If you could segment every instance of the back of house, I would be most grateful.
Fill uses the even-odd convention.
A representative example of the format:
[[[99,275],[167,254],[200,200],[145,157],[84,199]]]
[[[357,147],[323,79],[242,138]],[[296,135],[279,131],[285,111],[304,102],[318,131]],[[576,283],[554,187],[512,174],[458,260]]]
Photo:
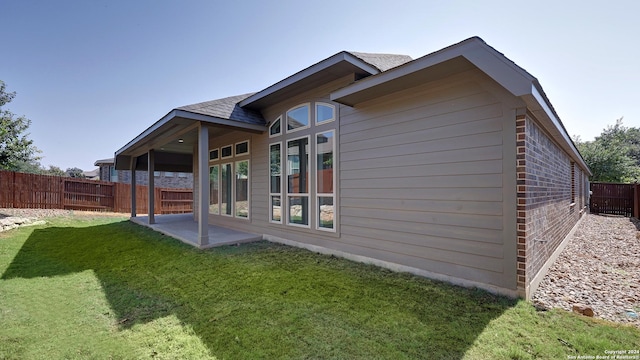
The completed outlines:
[[[185,106],[173,110],[115,153],[117,170],[193,171],[197,221],[264,235],[263,239],[294,245],[467,286],[472,286],[511,296],[529,297],[580,219],[587,205],[589,171],[537,80],[479,38],[472,38],[414,60],[402,55],[341,52],[319,62],[259,92]],[[216,234],[201,233],[201,246]]]

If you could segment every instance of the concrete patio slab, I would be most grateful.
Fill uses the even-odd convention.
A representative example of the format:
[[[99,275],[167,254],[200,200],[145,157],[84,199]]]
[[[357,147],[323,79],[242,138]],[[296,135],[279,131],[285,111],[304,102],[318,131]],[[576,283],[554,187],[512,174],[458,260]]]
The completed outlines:
[[[130,218],[130,221],[143,226],[151,228],[153,230],[172,237],[190,245],[203,249],[220,246],[259,241],[263,239],[263,235],[243,232],[214,225],[209,225],[209,244],[200,247],[197,241],[198,237],[198,224],[194,219],[193,214],[189,213],[187,214],[177,214],[155,215],[155,224],[148,224],[148,216],[139,216]]]

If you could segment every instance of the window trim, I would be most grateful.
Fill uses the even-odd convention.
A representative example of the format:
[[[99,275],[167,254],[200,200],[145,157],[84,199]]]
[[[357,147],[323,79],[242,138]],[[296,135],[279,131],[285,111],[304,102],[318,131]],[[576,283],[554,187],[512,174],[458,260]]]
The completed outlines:
[[[282,122],[283,117],[284,116],[280,115],[270,124],[269,129],[269,137],[271,138],[279,136],[283,135],[282,134],[283,124],[283,120]],[[278,122],[280,122],[280,128],[278,132],[272,134],[272,131],[271,133],[272,127]]]
[[[209,149],[209,161],[215,161],[220,160],[220,148]],[[215,150],[217,152],[215,158],[212,158],[212,154]]]
[[[250,155],[250,140],[243,140],[245,141],[236,142],[233,147],[234,156],[236,157],[241,156],[245,156]],[[240,144],[242,144],[245,143],[247,144],[247,151],[242,153],[238,153],[237,150],[237,146]]]
[[[221,184],[220,180],[221,176],[220,168],[220,164],[211,164],[213,165],[209,165],[209,187],[210,191],[209,196],[209,214],[214,215],[221,215],[220,189],[220,184]],[[216,206],[218,211],[217,213],[212,213],[211,210],[211,169],[215,167],[219,168],[218,169],[217,178],[218,187],[217,191],[218,195],[218,202]]]
[[[286,225],[295,227],[311,229],[312,217],[308,216],[307,220],[308,224],[298,224],[290,222],[290,197],[307,197],[308,205],[307,213],[312,209],[311,196],[312,184],[309,183],[309,179],[307,179],[307,183],[308,191],[305,193],[289,193],[289,185],[288,181],[289,173],[289,162],[287,157],[285,158],[286,166],[286,175],[287,179],[285,183],[286,205]],[[288,158],[288,156],[288,143],[294,141],[305,138],[307,139],[307,145],[311,151],[310,143],[310,135],[306,135],[284,140],[287,147],[286,146],[285,153]],[[308,157],[307,162],[308,172],[309,176],[313,174],[312,168],[310,169],[313,161],[310,150],[307,154]]]
[[[233,218],[235,211],[235,198],[234,193],[235,189],[234,168],[234,162],[226,162],[220,164],[220,183],[219,181],[220,187],[220,213],[219,215],[228,217]],[[226,165],[230,165],[231,181],[231,185],[230,194],[226,197],[228,197],[227,201],[229,202],[229,198],[230,196],[232,201],[230,201],[231,205],[230,214],[224,213],[222,211],[222,168]]]
[[[269,185],[268,199],[269,209],[268,213],[269,223],[278,224],[283,224],[284,222],[285,213],[283,207],[283,203],[287,204],[286,203],[283,198],[283,184],[284,178],[282,168],[283,170],[283,144],[282,140],[277,142],[271,143],[269,145],[268,157],[269,169]],[[280,193],[275,193],[271,192],[271,147],[274,145],[279,145],[280,157]],[[273,196],[280,196],[280,221],[273,220]]]
[[[314,207],[314,213],[316,218],[315,225],[316,230],[331,232],[336,233],[336,211],[337,207],[336,200],[336,174],[337,172],[335,167],[336,161],[336,132],[335,128],[330,130],[315,132],[314,143],[316,163],[314,167],[314,185],[315,201],[316,207]],[[333,142],[332,145],[333,162],[332,169],[332,185],[333,193],[320,193],[318,190],[318,147],[319,144],[317,140],[319,134],[332,133]],[[320,220],[319,201],[321,197],[331,197],[333,200],[333,208],[334,220],[332,228],[320,227]]]
[[[317,125],[321,125],[335,121],[336,117],[336,107],[335,105],[324,102],[315,102],[314,106],[315,110],[315,124]],[[332,116],[329,120],[318,121],[318,106],[321,106],[319,105],[329,107],[332,109]]]
[[[234,146],[232,145],[225,145],[227,146],[222,146],[220,152],[220,160],[230,159],[234,157]],[[225,149],[226,148],[230,148],[231,150],[231,154],[228,156],[223,156],[223,149]]]
[[[286,130],[285,128],[287,134],[292,133],[306,129],[309,129],[311,125],[312,121],[311,116],[311,102],[305,102],[307,103],[302,103],[295,106],[289,109],[284,113],[284,117],[286,120]],[[295,109],[302,108],[302,107],[306,107],[308,112],[308,116],[309,118],[306,126],[299,127],[294,129],[289,129],[288,113]],[[281,128],[282,130],[282,126],[281,124]]]
[[[245,159],[241,160],[234,161],[233,172],[233,179],[234,177],[233,186],[233,206],[232,211],[234,219],[235,218],[246,220],[250,220],[251,216],[251,204],[250,200],[251,192],[250,176],[251,172],[250,167],[250,159]],[[237,198],[237,182],[238,178],[237,169],[238,168],[237,164],[241,162],[247,162],[247,193],[246,197],[247,207],[247,217],[238,216],[237,211],[237,207],[236,205],[238,201]]]

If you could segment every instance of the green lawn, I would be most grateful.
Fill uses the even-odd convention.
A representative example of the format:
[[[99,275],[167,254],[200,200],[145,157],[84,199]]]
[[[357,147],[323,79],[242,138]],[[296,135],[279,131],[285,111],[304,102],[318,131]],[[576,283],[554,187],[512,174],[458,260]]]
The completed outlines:
[[[527,303],[494,296],[482,291],[465,289],[290,247],[264,242],[200,251],[120,218],[55,218],[48,226],[18,229],[0,234],[0,359],[214,358],[223,359],[288,358],[403,359],[567,359],[567,355],[605,355],[605,350],[640,349],[640,331],[573,315],[562,311],[539,312]]]

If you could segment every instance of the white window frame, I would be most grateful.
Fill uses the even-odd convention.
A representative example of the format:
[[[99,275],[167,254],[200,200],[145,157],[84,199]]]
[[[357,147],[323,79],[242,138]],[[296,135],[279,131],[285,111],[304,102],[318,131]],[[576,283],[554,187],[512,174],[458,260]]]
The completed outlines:
[[[220,208],[220,215],[228,217],[234,217],[235,211],[235,179],[234,162],[226,162],[220,164],[220,170],[219,174],[220,178],[219,184],[220,188],[219,204]],[[230,165],[231,181],[231,186],[230,193],[227,197],[227,201],[231,203],[231,213],[229,214],[222,212],[222,168],[226,165]]]
[[[289,193],[288,179],[289,175],[289,162],[287,158],[288,156],[288,143],[294,141],[305,138],[307,139],[307,145],[309,149],[307,154],[308,158],[307,165],[309,177],[313,174],[312,164],[314,163],[312,157],[310,138],[310,135],[307,135],[284,140],[287,147],[284,149],[286,168],[286,179],[285,183],[286,205],[286,225],[295,227],[311,229],[312,218],[310,215],[307,220],[308,225],[291,223],[289,214],[290,208],[290,197],[306,197],[308,201],[308,211],[311,211],[312,207],[311,198],[310,194],[312,190],[312,185],[307,178],[307,186],[309,191],[305,193]]]
[[[335,105],[324,102],[315,102],[314,106],[315,116],[315,123],[316,125],[320,125],[328,123],[335,121],[336,115],[336,107]],[[332,109],[332,118],[328,119],[329,120],[318,121],[318,107],[319,105],[329,107]]]
[[[216,148],[214,149],[210,149],[209,154],[209,161],[216,161],[220,159],[220,148]],[[217,156],[214,158],[212,158],[212,153],[215,151],[217,151]]]
[[[250,154],[250,140],[243,140],[245,141],[236,142],[233,147],[233,151],[236,157],[241,156],[245,156]],[[247,151],[243,153],[238,154],[237,151],[237,146],[242,143],[246,143],[247,145]]]
[[[251,208],[250,195],[251,191],[250,176],[251,172],[250,167],[250,159],[244,159],[240,160],[234,161],[232,179],[233,177],[233,197],[232,195],[233,200],[232,213],[235,218],[246,220],[250,220],[251,214]],[[237,175],[238,162],[247,162],[247,217],[238,216],[236,202],[237,204],[236,192],[237,194],[237,188],[236,184],[238,173]]]
[[[234,145],[225,145],[227,146],[222,146],[220,149],[220,158],[221,160],[230,159],[234,157]],[[230,148],[231,150],[231,154],[228,156],[223,156],[223,149],[225,149],[226,148]]]
[[[286,133],[292,133],[306,129],[310,128],[312,121],[311,117],[312,115],[311,108],[311,104],[310,102],[306,102],[295,106],[287,110],[284,114],[283,118],[287,120],[285,125],[286,129]],[[294,110],[302,107],[306,107],[308,111],[308,114],[309,118],[306,126],[300,127],[293,129],[290,130],[289,127],[288,113]],[[282,128],[282,121],[281,123],[281,130]]]
[[[283,117],[281,114],[279,117],[275,119],[269,127],[269,136],[270,138],[280,136],[282,135],[283,125]],[[279,121],[280,123],[280,130],[276,133],[272,134],[271,131],[272,127]]]
[[[210,212],[211,206],[211,191],[210,191],[208,204],[209,210],[209,214],[214,215],[221,215],[220,187],[221,171],[220,172],[221,167],[220,164],[211,164],[213,165],[209,165],[209,183],[211,178],[211,168],[216,167],[218,168],[217,180],[218,186],[217,193],[218,191],[218,199],[217,208],[218,212],[216,213],[212,213]],[[209,189],[211,189],[211,184],[210,182],[209,184]]]
[[[283,141],[272,143],[269,144],[268,156],[269,170],[269,180],[268,184],[269,188],[268,202],[269,206],[268,217],[270,223],[279,224],[284,224],[285,212],[289,209],[284,206],[287,202],[286,199],[283,199],[283,190],[284,180],[287,175],[283,173]],[[280,193],[275,193],[271,192],[271,147],[274,145],[280,145]],[[279,221],[273,220],[272,211],[273,213],[273,196],[280,196],[280,212],[281,212]],[[286,171],[286,167],[284,170]]]
[[[336,232],[337,205],[336,202],[336,160],[336,130],[334,129],[317,132],[314,137],[315,163],[313,172],[314,178],[315,206],[314,211],[316,220],[315,225],[315,229],[318,230],[332,232]],[[332,137],[333,141],[332,146],[333,161],[332,170],[332,185],[333,193],[318,193],[318,166],[317,162],[318,156],[318,145],[317,136],[324,133],[332,133]],[[321,197],[332,197],[333,201],[333,209],[334,219],[332,228],[325,228],[320,226],[320,215],[319,206]]]

